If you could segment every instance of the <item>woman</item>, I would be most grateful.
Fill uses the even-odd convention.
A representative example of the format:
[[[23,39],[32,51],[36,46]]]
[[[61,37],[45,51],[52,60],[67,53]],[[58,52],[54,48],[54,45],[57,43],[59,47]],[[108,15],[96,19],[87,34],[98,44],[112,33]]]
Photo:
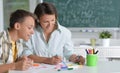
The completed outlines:
[[[36,25],[35,33],[29,42],[25,43],[26,48],[27,48],[24,53],[25,54],[35,61],[35,62],[51,64],[56,64],[60,63],[63,59],[64,58],[65,58],[73,62],[79,62],[80,64],[84,64],[85,60],[82,56],[78,56],[73,53],[73,45],[71,39],[71,32],[66,28],[60,25],[57,21],[57,12],[55,7],[51,3],[43,2],[44,3],[39,3],[36,8],[34,12],[38,19],[38,21],[37,19],[38,25]]]
[[[8,30],[4,30],[4,31],[0,33],[0,73],[7,72],[9,70],[25,70],[32,66],[33,61],[25,56],[24,57],[20,57],[22,56],[23,49],[22,40],[19,39],[22,39],[26,41],[29,41],[27,40],[31,38],[29,37],[33,34],[34,30],[33,27],[34,29],[35,23],[35,18],[34,14],[31,13],[24,10],[17,10],[11,14],[10,19],[10,25],[9,23],[10,28]]]

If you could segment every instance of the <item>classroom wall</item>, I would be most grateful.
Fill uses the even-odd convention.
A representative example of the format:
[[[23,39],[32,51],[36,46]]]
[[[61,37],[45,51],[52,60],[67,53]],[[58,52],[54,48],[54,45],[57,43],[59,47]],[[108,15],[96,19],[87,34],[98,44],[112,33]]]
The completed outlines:
[[[3,29],[3,0],[0,0],[0,33]]]
[[[75,45],[86,44],[84,45],[89,44],[90,44],[90,40],[91,38],[95,38],[96,39],[96,43],[100,45],[102,44],[102,40],[100,39],[99,38],[99,33],[106,30],[111,32],[112,36],[110,41],[110,45],[113,46],[120,46],[120,28],[68,28],[72,33],[72,39]]]
[[[99,39],[99,33],[103,31],[109,31],[112,35],[112,37],[110,38],[115,39],[120,39],[120,28],[68,28],[72,33],[72,38],[94,38]],[[89,36],[88,37],[88,35],[89,35]]]

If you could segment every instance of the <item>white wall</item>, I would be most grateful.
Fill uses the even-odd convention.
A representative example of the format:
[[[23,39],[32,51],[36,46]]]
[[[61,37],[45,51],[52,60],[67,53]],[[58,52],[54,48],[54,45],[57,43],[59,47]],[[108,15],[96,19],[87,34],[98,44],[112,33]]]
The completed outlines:
[[[111,32],[112,34],[111,40],[110,41],[110,45],[113,46],[120,46],[120,28],[68,28],[71,30],[72,34],[72,39],[74,43],[75,46],[79,46],[81,44],[86,45],[90,45],[91,44],[90,41],[91,38],[95,38],[96,39],[96,43],[100,45],[103,43],[101,41],[103,40],[99,39],[99,33],[104,30],[105,31],[106,30]]]
[[[3,30],[4,26],[3,20],[4,22],[3,17],[3,0],[0,0],[0,32]]]
[[[37,0],[29,0],[29,8],[30,12],[34,12],[35,8],[37,4]]]
[[[40,3],[44,2],[42,1],[44,0],[39,0]]]
[[[99,33],[103,31],[110,31],[112,35],[112,39],[120,39],[120,28],[69,28],[67,29],[71,29],[70,30],[72,33],[72,38],[88,38],[86,39],[91,38],[97,38],[98,40],[99,36]]]
[[[42,2],[44,1],[42,0],[29,0],[29,8],[30,12],[34,12],[35,8],[38,3],[37,2],[43,3]]]

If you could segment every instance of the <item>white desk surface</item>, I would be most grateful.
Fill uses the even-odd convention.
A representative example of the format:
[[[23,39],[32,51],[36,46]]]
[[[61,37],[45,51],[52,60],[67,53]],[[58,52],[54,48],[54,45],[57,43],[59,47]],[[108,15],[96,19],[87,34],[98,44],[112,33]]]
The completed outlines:
[[[82,67],[78,69],[72,70],[70,70],[58,71],[53,68],[48,69],[44,70],[38,69],[30,69],[26,71],[18,71],[10,70],[9,73],[120,73],[120,61],[102,61],[98,62],[98,65],[93,67],[89,67],[85,65]]]

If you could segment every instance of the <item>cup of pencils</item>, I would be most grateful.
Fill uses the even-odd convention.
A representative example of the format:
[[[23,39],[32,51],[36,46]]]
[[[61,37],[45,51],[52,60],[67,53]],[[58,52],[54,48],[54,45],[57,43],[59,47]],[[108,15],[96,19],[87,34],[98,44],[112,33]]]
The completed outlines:
[[[98,52],[97,50],[96,53],[94,49],[88,49],[87,52],[86,61],[86,65],[89,66],[96,66],[98,61],[97,51]],[[92,51],[94,52],[91,52]]]

